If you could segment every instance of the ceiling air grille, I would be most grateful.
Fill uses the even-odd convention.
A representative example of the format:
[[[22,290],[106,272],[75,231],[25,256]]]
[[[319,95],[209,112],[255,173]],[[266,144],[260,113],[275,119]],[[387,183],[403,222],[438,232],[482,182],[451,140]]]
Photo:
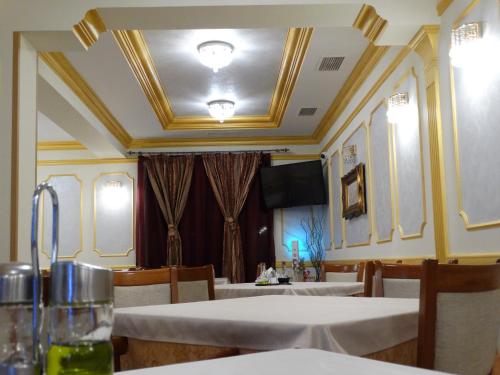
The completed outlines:
[[[298,116],[312,116],[316,113],[317,109],[318,108],[308,107],[303,107],[305,108],[301,108],[298,114]]]
[[[318,70],[321,71],[338,71],[340,68],[345,58],[346,57],[324,57],[320,62]]]

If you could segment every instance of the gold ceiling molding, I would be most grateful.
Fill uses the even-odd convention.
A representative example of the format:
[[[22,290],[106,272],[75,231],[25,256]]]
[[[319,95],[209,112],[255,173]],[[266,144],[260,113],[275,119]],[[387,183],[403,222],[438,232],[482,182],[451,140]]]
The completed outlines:
[[[388,23],[387,21],[378,15],[374,7],[370,5],[364,4],[361,9],[356,18],[353,24],[353,27],[359,29],[367,39],[374,43],[380,36],[385,29]]]
[[[155,138],[135,139],[129,144],[129,149],[155,148],[170,147],[192,147],[215,146],[232,146],[255,145],[308,145],[317,144],[316,140],[308,136],[294,136],[268,137],[262,136],[264,137],[225,137],[203,138]]]
[[[367,104],[368,102],[390,76],[406,57],[411,51],[411,49],[407,47],[403,47],[394,60],[390,63],[376,82],[366,94],[346,120],[335,133],[326,144],[322,148],[321,152],[324,152],[330,148],[331,146],[340,136],[347,128],[351,124],[354,119]]]
[[[318,154],[286,154],[279,153],[275,154],[271,154],[271,159],[274,160],[320,160],[321,156]]]
[[[37,144],[37,151],[60,151],[81,150],[85,150],[87,149],[84,145],[77,141],[38,141]]]
[[[101,17],[96,9],[88,11],[85,15],[83,19],[77,24],[73,26],[73,32],[85,49],[87,50],[96,43],[98,39],[100,34],[106,31],[106,27]]]
[[[104,158],[100,159],[78,159],[56,160],[37,160],[37,166],[51,166],[74,165],[86,165],[109,164],[132,164],[137,163],[137,158]]]
[[[366,79],[371,73],[381,59],[389,49],[389,47],[385,47],[376,46],[370,43],[364,52],[327,111],[314,132],[313,136],[319,143],[338,119]]]
[[[158,73],[143,34],[140,30],[117,30],[112,32],[116,41],[159,120],[164,130],[180,130],[221,129],[219,121],[209,116],[175,116],[159,77]],[[267,115],[235,116],[225,121],[222,129],[258,129],[279,127],[288,104],[297,79],[313,32],[313,28],[293,28],[289,30],[284,49],[282,61],[276,87],[272,97],[269,111]]]
[[[131,137],[109,110],[89,85],[62,53],[56,52],[40,52],[39,54],[42,59],[59,77],[102,123],[113,136],[126,148],[127,148],[132,139]]]
[[[441,16],[446,11],[448,7],[452,4],[453,0],[440,0],[437,5],[436,8],[438,16]]]

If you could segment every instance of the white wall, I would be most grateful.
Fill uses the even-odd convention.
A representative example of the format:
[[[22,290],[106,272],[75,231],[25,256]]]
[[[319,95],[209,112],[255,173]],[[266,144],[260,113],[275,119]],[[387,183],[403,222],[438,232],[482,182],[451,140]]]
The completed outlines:
[[[59,255],[65,258],[110,267],[135,266],[135,198],[137,179],[137,166],[135,161],[129,163],[93,164],[74,164],[66,163],[62,165],[38,166],[37,181],[41,182],[47,180],[54,185],[60,199],[60,243]],[[49,266],[51,217],[50,213],[50,201],[47,196],[43,201],[40,216],[40,263],[44,267]],[[118,197],[115,193],[105,196],[106,186],[107,181],[120,181],[122,185],[118,192]]]

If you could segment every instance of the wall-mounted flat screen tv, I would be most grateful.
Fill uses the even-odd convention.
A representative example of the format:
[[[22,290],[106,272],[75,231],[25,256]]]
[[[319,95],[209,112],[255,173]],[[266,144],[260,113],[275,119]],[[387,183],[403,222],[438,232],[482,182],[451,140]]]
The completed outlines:
[[[281,208],[323,204],[327,203],[326,191],[324,181],[322,164],[320,160],[315,161],[296,163],[270,167],[265,167],[261,169],[261,181],[264,199],[267,208]]]

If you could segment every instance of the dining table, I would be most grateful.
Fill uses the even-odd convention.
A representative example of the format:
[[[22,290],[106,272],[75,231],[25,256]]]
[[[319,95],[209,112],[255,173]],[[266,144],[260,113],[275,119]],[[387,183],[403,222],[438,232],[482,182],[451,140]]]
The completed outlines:
[[[216,299],[223,299],[249,297],[269,295],[285,295],[308,296],[350,296],[363,294],[364,288],[364,283],[360,282],[293,282],[288,284],[268,285],[261,285],[254,283],[241,283],[221,285],[215,285],[215,295]]]
[[[179,304],[116,308],[113,335],[128,337],[128,352],[121,358],[122,370],[207,359],[232,354],[237,350],[238,354],[294,348],[311,348],[407,364],[415,364],[419,303],[418,299],[393,298],[335,297],[270,295]]]
[[[435,375],[445,373],[367,359],[343,354],[335,353],[314,349],[290,349],[252,354],[166,366],[161,366],[122,372],[125,375],[203,375],[207,374],[228,375],[249,375],[262,374],[285,375],[302,375],[306,374],[325,375],[337,374],[348,375],[370,374],[377,375]]]

